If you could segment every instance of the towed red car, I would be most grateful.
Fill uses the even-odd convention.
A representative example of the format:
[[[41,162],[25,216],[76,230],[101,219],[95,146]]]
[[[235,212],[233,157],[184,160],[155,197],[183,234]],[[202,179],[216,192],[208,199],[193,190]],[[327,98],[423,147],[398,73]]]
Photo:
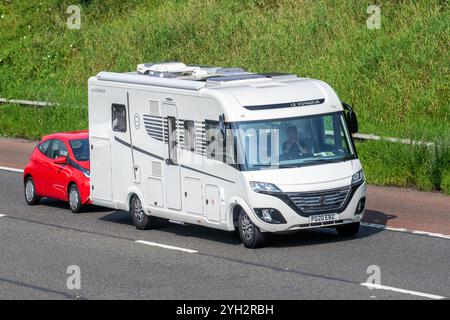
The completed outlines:
[[[56,133],[49,135],[43,137],[31,154],[29,163],[24,170],[24,187],[25,199],[29,205],[35,205],[39,203],[41,198],[45,197],[69,202],[70,209],[75,213],[80,212],[83,206],[90,203],[90,183],[89,172],[90,168],[89,155],[89,145],[88,130],[63,133]]]

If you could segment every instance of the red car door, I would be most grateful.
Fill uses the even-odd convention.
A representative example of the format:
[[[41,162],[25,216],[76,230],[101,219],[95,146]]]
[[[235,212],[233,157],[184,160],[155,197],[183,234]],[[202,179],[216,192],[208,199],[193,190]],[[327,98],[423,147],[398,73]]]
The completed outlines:
[[[54,163],[54,160],[61,157],[68,157],[68,149],[65,143],[61,140],[55,139],[50,147],[49,160],[47,166],[47,177],[46,192],[49,197],[60,200],[67,200],[67,192],[66,188],[70,178],[71,174],[71,167],[67,164],[60,164]]]
[[[50,160],[48,156],[51,145],[53,141],[52,140],[48,140],[41,143],[37,146],[37,151],[33,152],[31,160],[34,165],[32,173],[34,178],[36,191],[39,195],[43,196],[47,196],[48,182],[48,176],[50,167],[49,164]]]

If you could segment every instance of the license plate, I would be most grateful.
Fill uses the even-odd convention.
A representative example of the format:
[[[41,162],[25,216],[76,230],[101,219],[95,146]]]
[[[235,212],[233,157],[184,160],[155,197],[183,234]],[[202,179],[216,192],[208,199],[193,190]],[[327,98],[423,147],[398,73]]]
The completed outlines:
[[[310,216],[310,223],[315,223],[332,221],[337,220],[337,216],[336,213],[332,213],[328,214],[314,215]]]

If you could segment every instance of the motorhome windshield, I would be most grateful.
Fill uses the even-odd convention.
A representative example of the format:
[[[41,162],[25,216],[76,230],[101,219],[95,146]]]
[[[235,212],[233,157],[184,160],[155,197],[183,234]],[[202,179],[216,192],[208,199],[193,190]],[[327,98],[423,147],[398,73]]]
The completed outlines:
[[[240,163],[243,170],[253,170],[287,168],[337,162],[356,158],[342,112],[335,113],[303,117],[263,120],[234,123],[237,130],[237,155],[242,159]]]

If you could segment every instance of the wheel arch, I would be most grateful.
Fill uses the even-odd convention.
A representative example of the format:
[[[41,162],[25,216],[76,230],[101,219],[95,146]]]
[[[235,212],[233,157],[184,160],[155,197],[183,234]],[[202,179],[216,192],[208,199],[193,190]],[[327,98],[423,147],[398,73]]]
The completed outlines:
[[[69,192],[72,185],[76,185],[78,189],[79,193],[80,192],[78,184],[76,183],[77,182],[71,179],[67,184],[66,188],[66,192],[67,200],[69,199]],[[81,194],[80,195],[81,197]]]
[[[27,172],[25,172],[23,176],[23,181],[24,185],[26,181],[30,176],[32,179],[33,175],[32,177],[31,173]]]
[[[234,198],[230,199],[230,204],[227,211],[227,225],[229,230],[234,230],[237,228],[237,224],[240,211],[243,210],[248,213],[252,220],[253,213],[249,206],[248,205],[242,198],[238,197],[232,197]]]
[[[68,193],[70,188],[73,184],[77,185],[77,184],[74,180],[70,180],[67,184],[67,189],[66,187],[67,191]]]
[[[252,222],[258,227],[266,231],[274,231],[274,226],[264,223],[256,216],[254,212],[244,199],[237,197],[233,197],[230,202],[231,203],[227,212],[228,212],[227,223],[229,230],[235,230],[236,228],[240,210],[244,210],[247,214]]]
[[[136,187],[133,186],[133,187],[128,188],[126,203],[126,210],[129,211],[131,206],[131,201],[133,196],[136,195],[139,199],[140,200],[145,213],[148,214],[146,206],[146,202],[144,197],[140,189]]]

